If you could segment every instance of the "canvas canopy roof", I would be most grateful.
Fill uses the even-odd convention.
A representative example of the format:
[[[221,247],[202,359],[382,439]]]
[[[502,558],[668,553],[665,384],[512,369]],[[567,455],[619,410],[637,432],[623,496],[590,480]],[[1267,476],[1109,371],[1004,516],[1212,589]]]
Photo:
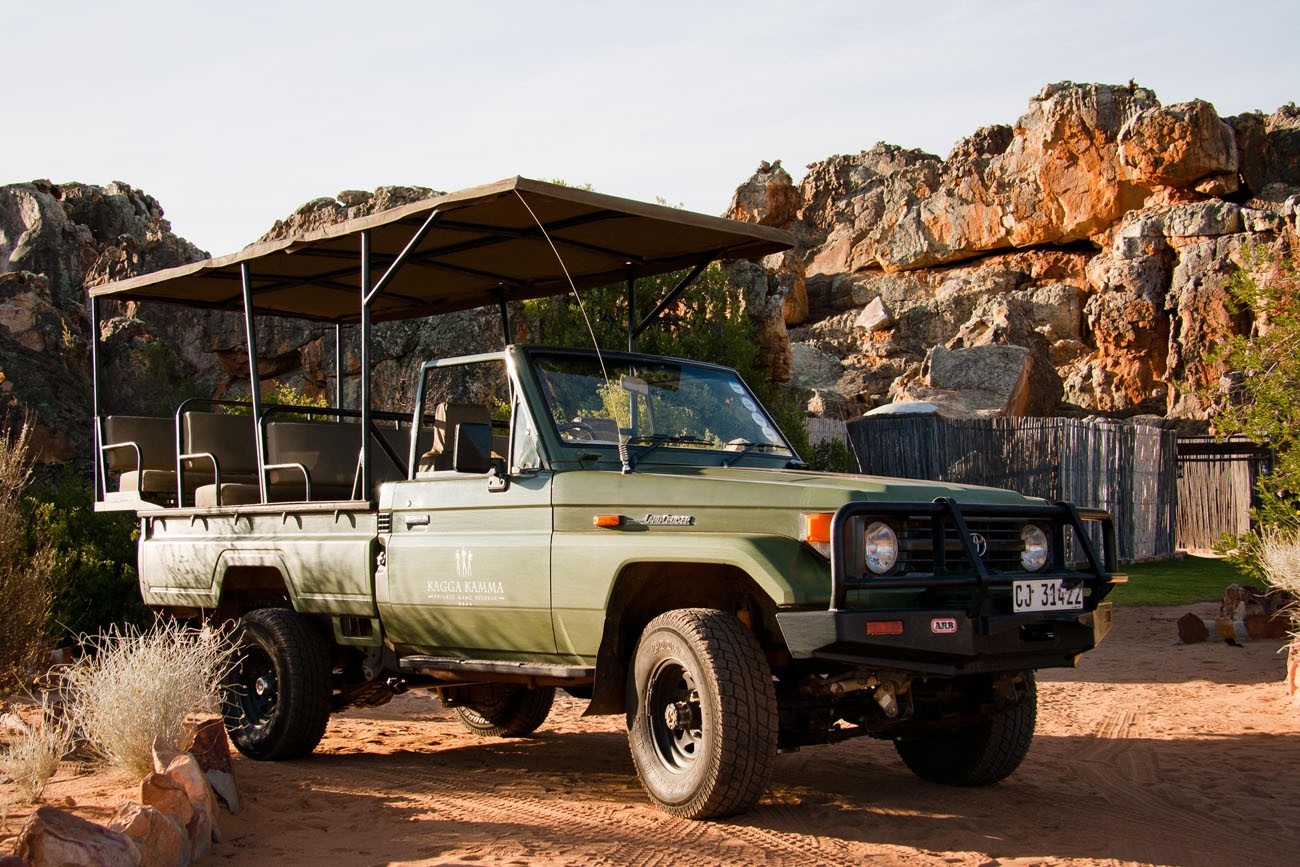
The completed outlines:
[[[368,233],[371,286],[380,285],[369,306],[373,321],[413,318],[568,292],[570,283],[581,289],[697,266],[719,258],[756,258],[792,247],[792,237],[780,230],[517,177],[351,220],[302,236],[250,246],[239,252],[92,288],[93,298],[168,302],[194,307],[241,310],[244,306],[242,272],[247,266],[254,312],[339,323],[358,322],[361,309],[362,235]],[[402,265],[384,276],[401,255]]]

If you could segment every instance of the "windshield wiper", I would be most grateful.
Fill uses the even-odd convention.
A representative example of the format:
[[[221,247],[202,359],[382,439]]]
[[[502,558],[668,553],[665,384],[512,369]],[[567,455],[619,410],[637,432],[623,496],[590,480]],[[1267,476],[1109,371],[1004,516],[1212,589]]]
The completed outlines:
[[[631,457],[630,463],[632,468],[644,458],[661,447],[667,445],[713,445],[713,441],[696,437],[658,434],[650,436],[641,436],[629,438],[626,443],[630,445],[646,444],[646,448]]]
[[[738,452],[722,461],[721,466],[726,467],[730,467],[746,455],[752,451],[760,449],[778,449],[784,451],[790,451],[787,447],[779,444],[764,442],[745,442],[743,443],[732,443],[732,445],[740,445],[744,446]]]

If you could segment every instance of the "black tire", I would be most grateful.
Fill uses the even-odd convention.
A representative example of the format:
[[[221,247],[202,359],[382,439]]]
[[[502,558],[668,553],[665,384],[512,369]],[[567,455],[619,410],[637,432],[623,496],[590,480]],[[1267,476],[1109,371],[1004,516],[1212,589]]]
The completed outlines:
[[[553,705],[555,689],[551,687],[537,688],[523,688],[489,704],[461,705],[454,708],[463,727],[476,734],[487,737],[522,737],[532,734],[544,723]]]
[[[310,755],[323,736],[331,709],[330,664],[326,645],[319,633],[294,611],[286,609],[258,609],[243,616],[235,633],[239,659],[225,681],[222,712],[231,741],[243,755],[260,760],[284,760]]]
[[[1030,747],[1036,723],[1036,688],[1033,672],[1027,672],[1026,695],[1021,701],[995,716],[976,724],[953,731],[916,737],[901,737],[894,740],[895,748],[906,765],[916,776],[928,781],[948,785],[969,787],[990,785],[1006,778],[1020,766]]]
[[[635,652],[629,678],[629,745],[642,784],[652,801],[675,817],[699,819],[733,815],[749,809],[761,797],[770,782],[776,750],[778,712],[770,670],[755,636],[733,615],[713,609],[679,609],[658,616],[645,627]]]

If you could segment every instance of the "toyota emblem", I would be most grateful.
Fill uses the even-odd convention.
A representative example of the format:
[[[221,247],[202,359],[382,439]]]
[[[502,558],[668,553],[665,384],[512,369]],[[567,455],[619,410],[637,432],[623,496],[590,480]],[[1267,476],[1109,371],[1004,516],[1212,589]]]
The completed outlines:
[[[978,557],[982,559],[988,552],[988,544],[987,540],[982,534],[973,532],[970,535],[971,542]]]

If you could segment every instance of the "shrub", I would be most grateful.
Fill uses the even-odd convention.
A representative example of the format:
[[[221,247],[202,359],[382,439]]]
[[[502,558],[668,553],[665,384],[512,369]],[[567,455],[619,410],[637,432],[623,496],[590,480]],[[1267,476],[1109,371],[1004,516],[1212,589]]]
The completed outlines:
[[[42,663],[48,651],[48,622],[58,581],[57,555],[45,546],[33,547],[27,533],[20,504],[31,477],[32,428],[25,422],[18,430],[5,426],[0,433],[0,693],[12,692],[28,685],[33,675],[44,669]]]
[[[1233,337],[1222,344],[1214,356],[1233,376],[1228,378],[1237,384],[1215,395],[1215,429],[1222,435],[1240,434],[1255,442],[1270,444],[1277,458],[1258,481],[1260,498],[1254,515],[1263,526],[1293,524],[1300,519],[1300,381],[1300,353],[1295,350],[1300,337],[1300,252],[1286,253],[1259,247],[1245,251],[1243,267],[1235,274],[1230,289],[1235,312],[1251,320],[1250,333]]]
[[[143,777],[152,769],[152,743],[159,737],[174,744],[188,714],[215,710],[222,680],[232,663],[234,648],[224,633],[209,628],[193,629],[173,620],[158,619],[147,633],[133,627],[115,628],[82,642],[87,654],[61,673],[61,685],[66,694],[69,719],[95,752],[106,761]]]
[[[848,446],[843,440],[832,438],[823,440],[812,446],[808,460],[811,469],[824,472],[843,473],[855,473],[859,471],[856,462]]]
[[[32,486],[22,506],[28,521],[29,550],[49,550],[56,561],[55,585],[59,588],[51,607],[51,632],[61,644],[74,643],[79,635],[96,634],[114,624],[146,627],[152,620],[140,597],[136,567],[137,522],[129,512],[94,512],[93,494],[87,479],[68,469],[48,484]]]
[[[29,803],[37,803],[48,781],[54,774],[60,761],[72,749],[73,741],[71,728],[57,722],[47,696],[42,699],[41,714],[36,722],[28,723],[16,714],[7,714],[0,718],[0,724],[16,733],[10,743],[0,754],[0,774],[11,780],[24,800]]]
[[[1257,538],[1253,555],[1261,571],[1272,586],[1288,592],[1300,600],[1300,530],[1265,529]],[[1293,631],[1300,641],[1300,609],[1293,605],[1289,611]]]

